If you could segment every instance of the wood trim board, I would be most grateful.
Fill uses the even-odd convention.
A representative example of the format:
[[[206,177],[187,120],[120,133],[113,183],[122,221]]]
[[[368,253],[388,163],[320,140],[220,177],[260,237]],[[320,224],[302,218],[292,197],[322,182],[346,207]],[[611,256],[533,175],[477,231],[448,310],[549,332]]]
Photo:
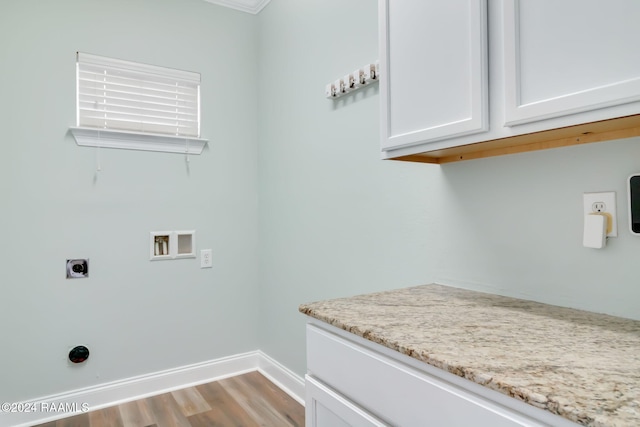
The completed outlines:
[[[640,114],[550,130],[498,139],[455,147],[431,151],[399,157],[391,160],[440,164],[533,151],[597,142],[628,138],[640,135]]]

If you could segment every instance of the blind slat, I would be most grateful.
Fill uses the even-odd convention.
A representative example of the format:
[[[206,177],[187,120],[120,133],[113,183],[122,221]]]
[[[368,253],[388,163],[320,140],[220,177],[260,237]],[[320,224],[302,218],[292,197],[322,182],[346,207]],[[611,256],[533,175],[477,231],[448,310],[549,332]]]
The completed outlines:
[[[163,78],[153,75],[143,74],[139,73],[135,74],[127,74],[110,69],[109,72],[110,76],[114,79],[125,82],[144,82],[161,86],[173,86],[177,85],[183,87],[191,87],[196,86],[200,83],[189,80],[174,79],[168,78]],[[91,69],[84,67],[80,76],[83,78],[101,80],[104,76],[105,69]]]
[[[141,99],[147,98],[152,99],[173,100],[181,100],[187,102],[197,102],[197,91],[193,91],[192,93],[170,92],[156,91],[145,88],[134,88],[118,86],[118,85],[105,84],[98,86],[86,86],[81,82],[79,86],[79,93],[91,95],[100,95],[104,96],[105,92],[110,92],[121,96],[134,98],[138,97]]]
[[[160,115],[146,114],[144,115],[119,111],[107,110],[98,110],[83,108],[81,107],[80,111],[82,112],[84,117],[102,117],[106,119],[121,118],[130,121],[138,121],[143,122],[156,121],[160,122],[184,124],[193,123],[197,123],[197,117],[193,116],[177,115]]]
[[[78,126],[166,134],[170,135],[199,137],[200,100],[199,96],[200,74],[79,53],[77,59],[77,100]]]
[[[116,88],[123,91],[142,92],[152,92],[160,94],[164,93],[168,95],[177,94],[193,96],[197,93],[197,87],[181,86],[173,86],[165,85],[161,86],[155,85],[151,85],[142,81],[136,84],[136,82],[119,82],[115,80],[104,79],[100,80],[80,77],[80,86],[87,88],[100,88],[109,87]]]
[[[169,110],[147,109],[142,109],[134,107],[124,107],[119,105],[107,104],[101,104],[97,105],[92,102],[85,102],[81,101],[79,107],[80,109],[88,112],[90,111],[98,113],[125,113],[134,116],[172,117],[178,117],[183,120],[197,121],[197,116],[194,112],[181,109]]]
[[[168,98],[164,97],[158,97],[112,91],[89,91],[81,90],[79,95],[85,98],[91,98],[95,100],[103,100],[108,99],[125,102],[139,103],[149,105],[165,105],[169,106],[182,105],[189,105],[193,108],[197,107],[197,99]]]
[[[104,127],[104,125],[115,124],[122,125],[125,129],[143,131],[151,127],[161,128],[169,131],[177,129],[186,130],[195,130],[195,125],[191,126],[170,124],[156,121],[146,121],[144,122],[113,118],[114,119],[106,119],[98,117],[87,116],[87,121],[93,123],[95,127]]]
[[[90,104],[101,107],[104,105],[115,105],[124,108],[139,108],[147,110],[160,111],[175,111],[177,110],[187,112],[194,115],[197,115],[197,104],[193,103],[179,102],[174,104],[168,103],[132,100],[116,97],[109,98],[109,104],[106,103],[104,99],[99,100],[95,97],[81,94],[79,98],[79,102],[85,104]]]

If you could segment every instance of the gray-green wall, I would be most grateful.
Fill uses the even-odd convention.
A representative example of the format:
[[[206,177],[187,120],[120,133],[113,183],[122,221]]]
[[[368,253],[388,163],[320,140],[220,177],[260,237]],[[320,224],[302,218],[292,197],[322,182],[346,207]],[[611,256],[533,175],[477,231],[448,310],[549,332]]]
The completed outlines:
[[[255,17],[198,0],[61,0],[57,1],[3,0],[0,6],[0,123],[3,134],[0,161],[1,234],[0,323],[4,329],[0,343],[0,401],[17,401],[168,369],[257,349],[257,170],[257,50]],[[191,156],[188,167],[184,155],[101,149],[101,172],[96,172],[96,149],[77,146],[67,131],[75,122],[75,51],[86,52],[202,73],[202,135],[210,141],[202,156]],[[213,248],[214,269],[199,269],[199,259],[149,262],[149,231],[195,229],[198,249]],[[90,257],[90,278],[66,280],[65,259]],[[66,358],[69,347],[84,344],[93,352],[85,367],[69,367]]]
[[[433,282],[455,285],[640,319],[640,276],[635,269],[640,240],[626,231],[625,177],[640,170],[639,138],[438,166],[379,160],[378,87],[371,87],[335,102],[324,98],[325,84],[377,58],[377,3],[373,0],[273,0],[257,17],[195,0],[111,0],[60,0],[55,2],[16,0],[0,4],[0,123],[4,132],[0,162],[0,219],[4,226],[0,248],[0,322],[4,327],[0,357],[0,401],[17,401],[210,360],[259,348],[300,375],[305,374],[304,319],[296,310],[302,302]],[[75,121],[74,52],[79,51],[202,72],[203,136],[211,140],[207,149],[187,165],[182,155],[101,149],[102,172],[96,172],[96,149],[78,147],[66,131]],[[582,248],[582,192],[617,190],[620,236],[601,251]],[[149,231],[196,229],[198,249],[213,248],[214,269],[200,270],[198,260],[148,261]],[[65,280],[64,260],[77,257],[91,258],[90,279]],[[67,366],[66,351],[75,344],[87,344],[94,353],[82,369]]]
[[[260,207],[260,290],[266,309],[260,332],[262,349],[300,374],[304,373],[304,318],[295,311],[300,302],[435,282],[640,319],[640,273],[637,269],[640,239],[629,234],[625,182],[629,174],[640,171],[640,138],[478,160],[440,166],[379,160],[378,94],[373,89],[334,101],[324,99],[324,85],[377,58],[377,1],[367,0],[332,0],[316,1],[274,0],[260,15],[260,132],[259,155]],[[620,233],[603,251],[582,248],[582,196],[583,192],[616,190]]]

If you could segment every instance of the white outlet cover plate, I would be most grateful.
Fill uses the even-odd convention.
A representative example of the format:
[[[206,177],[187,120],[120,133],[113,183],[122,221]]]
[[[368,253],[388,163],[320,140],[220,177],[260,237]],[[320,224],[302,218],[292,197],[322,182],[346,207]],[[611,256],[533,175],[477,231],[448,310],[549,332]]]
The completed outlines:
[[[583,198],[583,208],[585,216],[593,213],[593,204],[597,202],[601,202],[605,203],[606,207],[605,213],[606,211],[612,215],[612,231],[606,235],[609,237],[617,237],[618,233],[617,222],[616,192],[593,192],[591,193],[584,193]]]
[[[200,256],[201,264],[201,268],[212,268],[213,266],[212,253],[212,249],[204,249],[200,252],[201,258]]]

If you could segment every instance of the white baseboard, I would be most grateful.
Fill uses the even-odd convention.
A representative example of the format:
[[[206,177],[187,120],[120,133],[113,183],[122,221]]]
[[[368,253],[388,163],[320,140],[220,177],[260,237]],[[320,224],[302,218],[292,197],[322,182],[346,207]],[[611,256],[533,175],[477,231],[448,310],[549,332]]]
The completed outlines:
[[[29,401],[28,408],[31,412],[7,412],[0,409],[0,427],[28,427],[81,413],[83,408],[91,411],[179,389],[210,382],[257,370],[297,401],[304,405],[304,380],[297,375],[259,350],[158,372],[67,392],[43,397]]]
[[[284,366],[261,351],[258,351],[259,357],[259,362],[258,371],[299,403],[304,406],[305,386],[304,379],[293,372]]]

